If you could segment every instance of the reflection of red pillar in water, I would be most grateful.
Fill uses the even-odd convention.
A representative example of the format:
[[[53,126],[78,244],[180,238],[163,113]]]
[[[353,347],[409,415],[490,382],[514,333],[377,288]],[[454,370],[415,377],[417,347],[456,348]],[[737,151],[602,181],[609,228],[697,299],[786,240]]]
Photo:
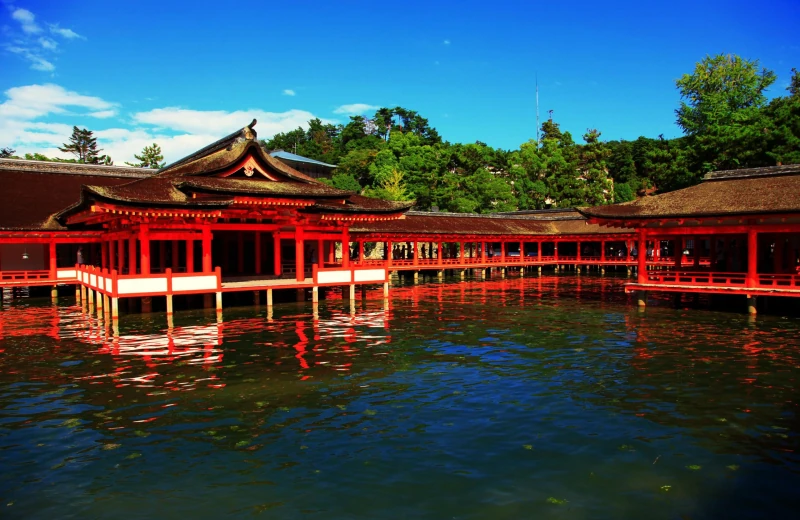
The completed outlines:
[[[295,357],[299,360],[301,369],[307,369],[310,367],[304,357],[308,343],[308,339],[304,331],[304,322],[298,320],[295,324],[295,330],[299,340],[294,347],[297,352]]]

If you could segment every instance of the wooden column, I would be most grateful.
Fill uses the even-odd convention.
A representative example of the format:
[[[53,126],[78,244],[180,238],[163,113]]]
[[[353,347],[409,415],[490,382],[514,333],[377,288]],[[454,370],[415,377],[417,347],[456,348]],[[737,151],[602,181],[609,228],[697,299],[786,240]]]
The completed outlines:
[[[484,263],[486,262],[486,242],[484,241],[482,242],[481,243],[481,262]]]
[[[418,242],[414,240],[413,245],[413,256],[412,254],[413,261],[413,265],[419,265],[419,257]]]
[[[304,233],[302,227],[295,227],[295,240],[296,272],[296,281],[305,281],[304,266]]]
[[[506,242],[501,240],[500,244],[501,250],[501,263],[505,263],[506,257]]]
[[[129,259],[128,272],[130,274],[137,274],[136,243],[136,235],[132,234],[129,239],[128,244],[128,261]]]
[[[212,272],[212,250],[211,246],[212,236],[211,231],[209,226],[204,226],[202,232],[202,272],[207,273]]]
[[[342,233],[342,268],[349,268],[350,244],[350,236],[349,229],[345,228]]]
[[[359,255],[359,262],[362,266],[364,264],[365,256],[364,243],[363,239],[358,241]]]
[[[255,272],[258,276],[262,271],[262,253],[261,232],[256,230],[254,237],[254,262]]]
[[[189,239],[185,242],[186,250],[186,273],[194,273],[194,239]]]
[[[328,263],[332,264],[335,263],[334,251],[335,249],[335,243],[332,241],[328,241],[328,247],[327,251],[328,259]]]
[[[443,242],[439,241],[437,244],[437,264],[441,266],[442,264],[443,266],[443,254],[442,256],[443,248]]]
[[[683,248],[683,238],[675,238],[674,243],[674,254],[675,256],[674,261],[674,265],[676,270],[680,270],[682,266]]]
[[[318,266],[323,266],[324,264],[324,240],[320,238],[317,243],[317,255],[316,253],[317,262]]]
[[[273,235],[274,247],[274,264],[273,269],[275,275],[280,276],[282,273],[281,243],[280,234],[276,231]]]
[[[606,243],[605,241],[601,241],[601,259],[600,257],[601,262],[605,262],[606,258]]]
[[[141,225],[139,234],[140,246],[140,264],[141,274],[144,275],[150,274],[150,243],[148,227],[145,225]]]
[[[50,275],[51,279],[57,279],[57,263],[56,244],[54,240],[49,243],[49,267]]]
[[[747,270],[746,283],[747,287],[755,287],[758,285],[757,266],[757,257],[758,259],[757,250],[757,234],[755,229],[748,229],[747,236]]]
[[[709,239],[710,240],[709,253],[710,270],[714,272],[717,268],[717,256],[716,252],[717,244],[717,240],[715,236],[711,235]]]
[[[581,261],[582,256],[581,253],[581,241],[579,240],[577,241],[576,242],[576,257],[577,261]]]
[[[393,252],[392,248],[394,243],[390,240],[386,242],[385,241],[387,263],[386,261],[386,263],[387,267],[391,267],[393,258]]]
[[[537,259],[540,263],[542,260],[542,247],[543,243],[542,241],[538,241],[537,244]]]
[[[638,233],[638,258],[637,279],[638,283],[646,283],[647,281],[646,247],[646,237],[643,229],[640,229]]]

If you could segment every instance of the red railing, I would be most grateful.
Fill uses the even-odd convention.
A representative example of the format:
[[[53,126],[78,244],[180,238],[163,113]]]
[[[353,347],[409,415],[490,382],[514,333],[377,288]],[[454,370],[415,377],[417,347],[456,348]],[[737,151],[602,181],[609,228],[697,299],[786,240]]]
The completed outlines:
[[[800,289],[800,275],[784,274],[759,274],[757,277],[757,283],[759,287],[764,287],[788,289]]]
[[[746,284],[746,273],[728,273],[706,272],[668,271],[650,271],[647,275],[647,283],[671,284],[676,285],[720,286],[726,287],[733,286],[744,287]]]
[[[13,271],[0,271],[0,281],[22,281],[45,280],[52,279],[51,272],[48,270],[17,270]]]

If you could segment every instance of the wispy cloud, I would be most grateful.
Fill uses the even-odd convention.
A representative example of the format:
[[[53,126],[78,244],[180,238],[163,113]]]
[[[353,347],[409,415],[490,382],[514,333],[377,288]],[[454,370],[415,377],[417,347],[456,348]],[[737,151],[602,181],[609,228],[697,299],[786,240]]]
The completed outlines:
[[[7,46],[5,50],[21,56],[31,63],[31,69],[48,72],[54,71],[55,67],[51,62],[37,54],[37,53],[27,48],[14,46]]]
[[[11,17],[20,24],[21,28],[25,33],[32,34],[36,34],[42,31],[41,27],[36,23],[34,14],[30,11],[20,8],[12,10]]]
[[[352,104],[348,104],[342,105],[333,110],[334,114],[351,115],[360,115],[365,113],[369,111],[377,110],[380,106],[366,104],[362,103],[356,103]]]
[[[98,97],[78,93],[54,84],[17,86],[5,91],[5,99],[0,105],[0,143],[16,149],[18,154],[37,152],[50,156],[65,157],[57,148],[69,139],[73,124],[94,130],[100,147],[118,164],[133,160],[133,155],[141,152],[142,148],[155,142],[161,146],[167,161],[173,161],[185,156],[245,125],[255,118],[259,121],[256,128],[260,138],[268,138],[277,133],[308,127],[308,121],[318,116],[308,111],[297,109],[280,112],[270,112],[258,109],[226,111],[222,110],[204,111],[178,107],[166,107],[136,112],[128,118],[119,118],[120,105]],[[335,122],[321,118],[325,124]]]
[[[290,89],[284,89],[282,93],[287,96],[295,96],[296,94],[296,92],[294,90]]]
[[[49,50],[56,50],[58,45],[57,42],[56,42],[51,39],[43,37],[42,37],[38,39],[38,41],[42,48]]]
[[[447,46],[451,44],[451,41],[449,39],[445,39],[442,44]]]
[[[62,28],[57,24],[49,24],[49,29],[51,33],[58,35],[67,39],[85,39],[85,37],[68,28]]]
[[[37,20],[35,14],[29,10],[13,6],[10,2],[4,1],[12,19],[17,22],[18,26],[7,26],[3,29],[13,43],[6,43],[2,46],[9,52],[16,54],[29,62],[31,69],[50,73],[56,69],[53,61],[55,54],[58,50],[58,42],[53,38],[58,37],[70,40],[83,37],[70,29],[62,28],[57,24],[50,23],[46,24],[52,37],[43,36],[44,29]]]

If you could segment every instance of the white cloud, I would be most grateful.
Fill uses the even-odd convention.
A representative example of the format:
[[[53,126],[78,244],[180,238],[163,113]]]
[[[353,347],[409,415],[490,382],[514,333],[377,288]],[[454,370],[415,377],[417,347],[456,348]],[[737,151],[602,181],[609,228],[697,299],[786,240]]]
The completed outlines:
[[[360,115],[365,113],[369,111],[376,110],[381,107],[375,105],[371,105],[362,103],[356,103],[352,104],[341,105],[332,111],[336,114],[351,115]]]
[[[54,41],[48,38],[42,37],[38,39],[38,41],[42,48],[49,50],[55,50],[58,46],[57,42]]]
[[[246,125],[255,117],[258,121],[256,132],[263,138],[300,127],[307,127],[307,121],[315,117],[311,112],[295,109],[279,113],[260,110],[256,109],[232,111],[203,111],[171,107],[167,107],[133,114],[133,119],[136,123],[154,126],[159,129],[163,129],[200,134],[206,134],[210,132],[220,137]]]
[[[57,149],[70,138],[73,124],[94,130],[100,148],[118,164],[129,161],[146,146],[155,142],[160,145],[168,162],[177,160],[248,124],[255,117],[258,121],[256,128],[260,138],[268,138],[276,133],[307,127],[307,121],[316,117],[313,113],[297,109],[280,112],[269,112],[257,109],[232,111],[205,111],[168,107],[134,113],[131,117],[133,125],[128,126],[126,121],[112,119],[119,113],[116,104],[94,96],[83,95],[54,84],[43,84],[15,87],[5,91],[6,100],[0,104],[0,144],[14,148],[19,155],[35,152],[54,157],[69,157]],[[99,129],[88,118],[107,119],[109,128]],[[69,116],[67,122],[55,122],[49,118]],[[336,122],[323,119],[326,124]]]
[[[67,39],[85,39],[85,37],[79,34],[68,28],[62,28],[57,24],[49,24],[49,29],[51,33],[58,35]]]
[[[41,32],[41,27],[36,23],[34,13],[25,9],[19,8],[14,10],[13,10],[11,15],[13,19],[20,23],[21,28],[25,33],[34,34]]]
[[[12,46],[5,47],[8,51],[21,56],[31,63],[31,69],[48,72],[52,71],[56,68],[51,62],[27,48]]]
[[[283,95],[290,96],[295,96],[296,94],[296,92],[294,90],[290,89],[284,89],[283,91]]]
[[[0,118],[33,119],[53,113],[59,114],[67,112],[67,107],[74,107],[88,109],[96,112],[113,110],[116,105],[97,97],[82,95],[54,84],[45,84],[41,85],[32,85],[10,88],[4,92],[8,99],[0,105]]]
[[[448,39],[445,39],[443,42],[444,45],[450,45],[451,43],[452,42]]]
[[[29,62],[32,69],[47,72],[54,71],[53,57],[58,48],[58,42],[52,37],[36,36],[43,32],[42,26],[37,23],[35,14],[27,9],[15,8],[9,0],[1,0],[11,13],[11,18],[20,24],[18,28],[6,26],[1,27],[11,43],[6,43],[2,45],[6,50],[23,58]],[[50,34],[70,40],[84,37],[70,29],[62,28],[57,24],[47,23]]]

